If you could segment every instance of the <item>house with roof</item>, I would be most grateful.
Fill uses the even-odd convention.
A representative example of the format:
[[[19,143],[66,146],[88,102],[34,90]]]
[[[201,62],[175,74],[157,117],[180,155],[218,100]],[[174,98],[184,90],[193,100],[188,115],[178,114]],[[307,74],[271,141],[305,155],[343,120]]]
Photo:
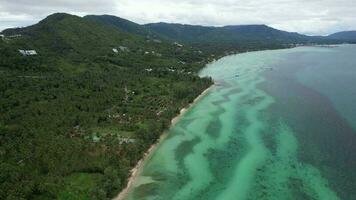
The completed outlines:
[[[37,55],[37,52],[34,50],[17,50],[24,56],[33,56]]]
[[[178,47],[183,47],[183,45],[177,42],[174,42],[174,46],[175,45]]]

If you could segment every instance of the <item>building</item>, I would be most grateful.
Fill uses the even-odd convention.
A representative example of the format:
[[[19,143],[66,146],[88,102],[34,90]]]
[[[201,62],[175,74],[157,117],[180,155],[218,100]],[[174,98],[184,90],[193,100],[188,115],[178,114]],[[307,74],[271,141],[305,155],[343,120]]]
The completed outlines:
[[[24,56],[32,56],[37,55],[37,52],[34,50],[17,50]]]
[[[6,37],[10,38],[17,38],[23,36],[20,34],[17,34],[8,36]]]
[[[178,47],[183,47],[183,45],[177,42],[174,42],[174,46],[175,45]]]
[[[116,53],[120,52],[115,48],[114,48],[111,50],[115,53]]]
[[[119,45],[119,49],[124,52],[129,52],[130,51],[128,47],[120,46]]]

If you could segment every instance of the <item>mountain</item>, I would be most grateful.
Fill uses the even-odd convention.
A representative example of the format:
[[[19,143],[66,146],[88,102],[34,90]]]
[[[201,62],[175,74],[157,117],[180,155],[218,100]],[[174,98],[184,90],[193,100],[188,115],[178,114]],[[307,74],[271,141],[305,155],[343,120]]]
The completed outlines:
[[[78,60],[84,60],[95,63],[95,60],[106,60],[120,65],[131,66],[159,66],[159,62],[165,66],[170,63],[164,59],[177,60],[187,62],[192,61],[192,55],[186,56],[194,51],[188,47],[183,47],[179,49],[171,42],[158,41],[144,37],[145,33],[149,33],[144,27],[119,18],[107,16],[101,16],[98,18],[111,19],[112,24],[99,20],[93,16],[80,17],[63,13],[57,13],[49,16],[37,24],[23,28],[8,29],[3,31],[3,33],[7,39],[8,47],[18,49],[35,49],[40,55],[36,58],[46,60],[50,59],[67,63],[64,65],[60,65],[59,68],[63,68],[63,66],[75,68],[75,62]],[[116,55],[112,49],[121,49],[127,49]],[[196,58],[201,61],[203,55],[195,54]],[[149,57],[146,52],[150,53],[152,63],[147,58]],[[146,63],[141,62],[146,58]],[[174,67],[177,64],[169,64]],[[119,24],[123,28],[118,28]],[[20,36],[15,38],[16,34]]]
[[[218,54],[225,51],[236,50],[241,51],[261,49],[282,48],[297,44],[322,43],[338,43],[337,39],[332,38],[309,36],[296,33],[283,31],[264,25],[238,25],[219,27],[192,25],[169,23],[162,23],[164,22],[141,25],[118,17],[106,15],[90,15],[85,17],[90,20],[104,23],[125,32],[152,38],[174,42],[178,42],[195,46],[202,50]]]
[[[145,36],[150,36],[154,35],[168,40],[194,44],[201,43],[231,42],[235,43],[239,42],[254,41],[263,41],[267,40],[275,42],[276,41],[284,42],[305,41],[311,40],[310,37],[296,33],[291,33],[279,30],[263,25],[242,25],[219,27],[214,27],[194,25],[175,24],[165,23],[154,23],[142,25],[117,17],[108,15],[89,15],[84,18],[86,18],[94,21],[98,21],[117,28],[123,31],[134,34]]]
[[[87,19],[105,24],[110,26],[115,27],[119,29],[128,33],[135,34],[143,36],[152,36],[153,34],[150,30],[139,24],[133,22],[116,16],[106,15],[88,15],[83,18],[86,19]]]
[[[112,48],[122,43],[132,43],[139,40],[137,37],[99,23],[84,19],[80,17],[63,13],[57,13],[47,17],[39,23],[28,27],[22,28],[8,29],[3,31],[3,34],[9,38],[13,35],[17,35],[21,36],[7,42],[13,46],[17,46],[20,48],[26,48],[35,49],[39,52],[41,56],[54,56],[66,58],[71,57],[71,58],[84,56],[90,58],[101,56],[110,53]]]
[[[160,22],[162,23],[156,23],[143,25],[148,29],[151,30],[157,33],[162,37],[172,40],[183,42],[193,43],[199,40],[199,38],[203,36],[204,35],[209,33],[215,29],[214,27],[209,27],[194,25],[172,24],[168,23],[164,23]]]
[[[340,32],[332,34],[326,37],[333,39],[342,40],[350,42],[356,42],[356,31],[343,31],[345,32]]]
[[[279,48],[296,44],[323,43],[336,43],[340,42],[333,38],[320,37],[316,36],[309,36],[293,32],[282,31],[265,25],[240,25],[217,27],[209,27],[177,24],[161,23],[145,24],[147,28],[163,37],[182,42],[201,45],[209,45],[213,44],[216,46],[225,46],[231,49],[251,49],[272,48],[274,47]]]
[[[307,40],[309,37],[295,33],[291,33],[274,29],[265,25],[238,25],[234,26],[214,27],[209,27],[189,25],[175,24],[159,23],[154,24],[150,24],[144,25],[154,31],[168,38],[175,39],[184,42],[196,43],[203,42],[201,43],[220,42],[230,42],[263,41],[269,40],[274,41],[288,42],[292,41],[301,40]]]

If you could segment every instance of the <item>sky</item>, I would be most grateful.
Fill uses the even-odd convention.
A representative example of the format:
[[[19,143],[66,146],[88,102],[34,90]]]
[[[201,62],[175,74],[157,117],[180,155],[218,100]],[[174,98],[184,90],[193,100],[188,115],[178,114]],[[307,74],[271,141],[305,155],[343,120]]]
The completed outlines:
[[[36,23],[50,14],[58,12],[64,12],[81,16],[89,14],[106,14],[115,15],[141,24],[157,22],[166,22],[214,26],[252,24],[265,24],[275,28],[293,32],[297,32],[312,35],[325,35],[339,31],[350,30],[356,30],[356,0],[29,0],[0,0],[0,30],[12,27],[21,27],[31,25]]]

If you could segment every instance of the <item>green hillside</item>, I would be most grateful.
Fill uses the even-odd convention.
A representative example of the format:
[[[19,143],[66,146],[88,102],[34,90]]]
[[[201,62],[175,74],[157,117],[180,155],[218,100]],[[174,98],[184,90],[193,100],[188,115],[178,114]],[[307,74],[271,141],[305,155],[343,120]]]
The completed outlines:
[[[153,33],[148,29],[141,25],[122,18],[116,16],[106,15],[88,15],[83,18],[87,19],[105,24],[114,27],[118,28],[128,33],[144,36],[149,37],[149,36],[153,36],[154,38],[154,33]]]
[[[177,115],[179,109],[185,106],[211,84],[211,79],[201,79],[195,74],[210,58],[191,47],[178,47],[170,42],[155,42],[147,38],[125,32],[102,23],[67,14],[53,14],[35,25],[19,29],[11,29],[3,31],[4,37],[0,39],[0,185],[0,199],[105,199],[113,197],[125,186],[129,171],[137,162],[149,146],[156,141],[162,132],[169,127],[170,119]],[[22,56],[19,50],[35,50],[37,55]]]
[[[351,42],[355,43],[356,41],[356,31],[342,31],[344,32],[340,32],[329,35],[328,38],[342,40],[349,42]]]
[[[161,36],[162,37],[167,38],[181,42],[191,44],[198,47],[208,49],[212,51],[236,50],[241,51],[278,48],[290,47],[299,44],[307,44],[318,43],[322,44],[335,43],[341,43],[337,39],[322,37],[316,37],[278,30],[265,25],[241,25],[218,27],[208,27],[193,25],[172,24],[166,23],[155,23],[151,24],[146,24],[145,27]]]
[[[141,25],[118,17],[107,15],[89,15],[84,18],[97,22],[101,22],[131,34],[140,35],[149,38],[154,38],[166,41],[177,42],[194,46],[202,51],[220,55],[231,51],[235,52],[237,51],[244,52],[244,51],[290,47],[299,44],[319,44],[338,43],[342,42],[335,38],[316,36],[309,36],[296,33],[283,31],[269,27],[265,25],[239,25],[219,27],[166,23],[156,23]]]

